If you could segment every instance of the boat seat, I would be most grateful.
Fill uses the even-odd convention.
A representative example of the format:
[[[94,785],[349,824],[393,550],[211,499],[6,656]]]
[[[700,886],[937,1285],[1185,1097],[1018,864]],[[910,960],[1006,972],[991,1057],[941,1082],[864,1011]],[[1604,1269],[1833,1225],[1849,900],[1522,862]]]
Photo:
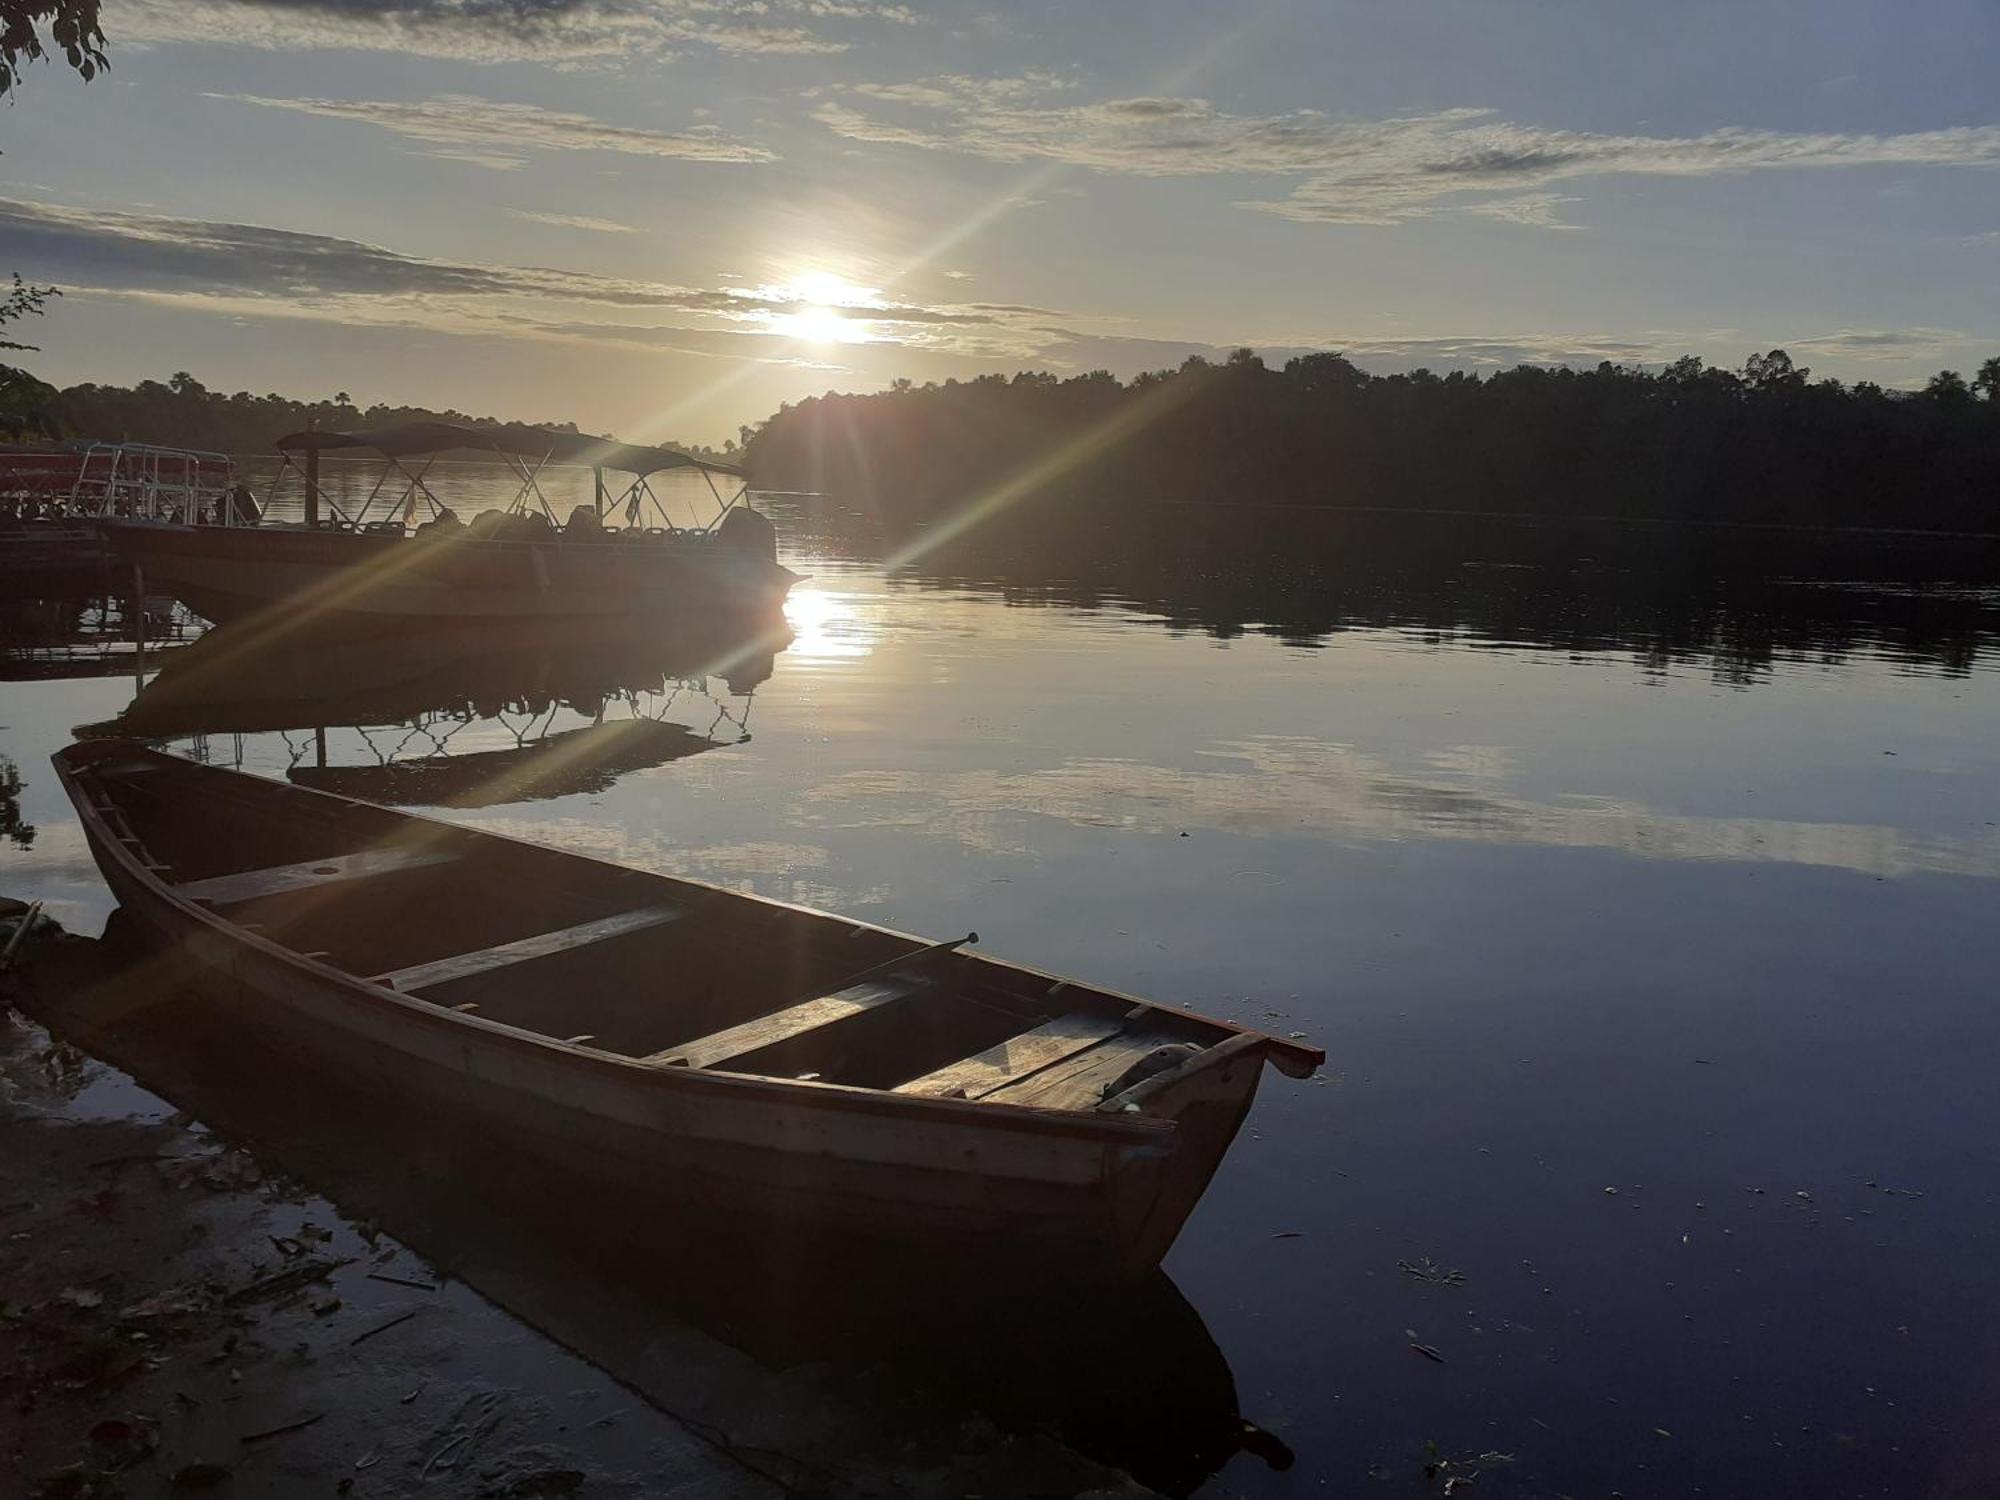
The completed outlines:
[[[312,861],[238,872],[183,883],[173,887],[175,893],[189,899],[216,904],[234,904],[275,895],[307,890],[347,881],[443,864],[458,858],[455,852],[437,849],[393,848],[366,850]]]
[[[890,1003],[910,997],[931,987],[936,981],[923,975],[890,975],[800,1003],[644,1057],[643,1062],[694,1068],[720,1068],[748,1055]]]
[[[1107,1088],[1121,1079],[1133,1064],[1157,1049],[1182,1044],[1186,1039],[1151,1029],[1127,1031],[1020,1080],[1005,1084],[983,1095],[987,1102],[1055,1109],[1093,1109],[1103,1102]]]
[[[1077,1013],[1056,1018],[983,1051],[896,1086],[893,1092],[939,1098],[980,1099],[1100,1044],[1121,1031],[1126,1023],[1119,1018]]]
[[[658,906],[634,910],[484,948],[421,963],[374,976],[372,981],[403,992],[417,991],[672,922],[685,914],[680,907]]]

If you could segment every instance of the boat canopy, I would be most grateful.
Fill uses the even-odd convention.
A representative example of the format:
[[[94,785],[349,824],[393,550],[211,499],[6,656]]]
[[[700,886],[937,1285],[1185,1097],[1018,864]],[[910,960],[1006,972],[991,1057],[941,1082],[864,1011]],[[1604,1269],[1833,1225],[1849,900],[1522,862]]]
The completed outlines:
[[[625,444],[608,439],[519,425],[479,427],[445,423],[419,423],[346,432],[313,429],[279,438],[276,447],[285,454],[367,448],[390,458],[429,456],[460,451],[500,454],[537,463],[579,464],[642,476],[667,470],[686,469],[742,477],[741,468],[699,459],[671,449]]]

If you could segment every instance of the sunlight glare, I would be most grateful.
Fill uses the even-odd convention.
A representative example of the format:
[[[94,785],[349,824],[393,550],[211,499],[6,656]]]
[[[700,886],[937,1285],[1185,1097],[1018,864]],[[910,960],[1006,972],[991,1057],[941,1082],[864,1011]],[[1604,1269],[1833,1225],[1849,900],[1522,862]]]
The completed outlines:
[[[780,289],[798,301],[823,306],[854,306],[868,304],[877,294],[877,289],[864,287],[829,272],[814,270],[787,277]]]
[[[869,337],[863,324],[828,306],[806,305],[795,311],[770,315],[770,327],[774,333],[818,344],[867,342]]]
[[[786,652],[787,658],[806,661],[861,658],[872,654],[870,635],[849,596],[814,589],[794,588],[785,601],[784,612],[794,637]]]
[[[769,312],[766,317],[771,333],[817,344],[872,342],[866,315],[868,308],[879,306],[879,289],[862,285],[831,272],[818,269],[799,272],[761,290],[762,294],[779,303],[789,304],[789,310]]]

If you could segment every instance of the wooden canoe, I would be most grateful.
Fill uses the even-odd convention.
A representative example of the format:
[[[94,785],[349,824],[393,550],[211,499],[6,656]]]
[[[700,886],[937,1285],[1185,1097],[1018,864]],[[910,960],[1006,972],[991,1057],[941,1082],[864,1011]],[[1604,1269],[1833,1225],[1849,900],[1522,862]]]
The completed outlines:
[[[1324,1060],[1318,1049],[844,918],[613,864],[178,758],[124,740],[76,744],[54,758],[96,861],[120,902],[250,1025],[274,1027],[360,1082],[490,1120],[495,1144],[579,1168],[629,1189],[816,1229],[1095,1255],[1130,1269],[1157,1265],[1201,1195],[1250,1106],[1265,1062],[1304,1077]]]

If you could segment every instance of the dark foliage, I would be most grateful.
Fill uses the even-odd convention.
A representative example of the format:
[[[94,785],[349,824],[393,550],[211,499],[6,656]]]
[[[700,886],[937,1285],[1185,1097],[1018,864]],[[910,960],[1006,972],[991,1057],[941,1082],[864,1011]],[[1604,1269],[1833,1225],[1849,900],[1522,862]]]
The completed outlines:
[[[20,80],[22,64],[41,59],[54,50],[87,82],[109,66],[103,49],[105,38],[99,22],[100,0],[0,0],[0,96],[9,93]],[[42,28],[47,27],[45,42]]]
[[[1067,380],[1031,372],[856,396],[827,395],[784,408],[751,437],[745,452],[760,487],[829,491],[898,530],[976,509],[988,527],[1046,532],[1065,515],[1129,515],[1162,504],[1460,509],[1521,514],[2000,531],[1993,475],[2000,470],[2000,360],[1988,360],[1973,381],[1945,371],[1919,394],[1813,379],[1781,350],[1754,356],[1737,372],[1685,357],[1656,373],[1604,363],[1592,371],[1524,366],[1484,378],[1464,373],[1369,376],[1339,354],[1307,355],[1275,371],[1246,349],[1219,365],[1198,359],[1124,384],[1103,371]]]
[[[165,382],[143,381],[132,388],[82,383],[56,393],[52,410],[65,436],[150,443],[232,453],[270,452],[279,438],[315,423],[323,430],[348,430],[424,422],[442,422],[481,427],[509,425],[496,418],[469,416],[461,412],[377,403],[362,408],[344,391],[327,400],[307,401],[271,394],[261,396],[242,391],[231,394],[210,390],[191,374],[179,371]],[[668,444],[698,457],[714,457],[699,447]],[[541,423],[545,427],[564,432],[578,431],[574,423]]]
[[[0,365],[0,441],[16,442],[59,437],[62,430],[56,409],[60,394],[53,386],[16,367]]]
[[[15,441],[32,437],[53,436],[58,428],[54,411],[55,389],[17,367],[0,364],[0,441]],[[55,288],[30,285],[17,272],[12,275],[11,289],[0,297],[0,328],[28,317],[42,317],[46,300],[61,294]],[[34,351],[38,347],[0,336],[0,350]]]
[[[13,272],[10,290],[0,297],[0,327],[25,318],[43,316],[47,300],[61,295],[58,288],[36,286],[26,282],[18,272]],[[0,350],[35,351],[39,346],[18,342],[0,335]]]

